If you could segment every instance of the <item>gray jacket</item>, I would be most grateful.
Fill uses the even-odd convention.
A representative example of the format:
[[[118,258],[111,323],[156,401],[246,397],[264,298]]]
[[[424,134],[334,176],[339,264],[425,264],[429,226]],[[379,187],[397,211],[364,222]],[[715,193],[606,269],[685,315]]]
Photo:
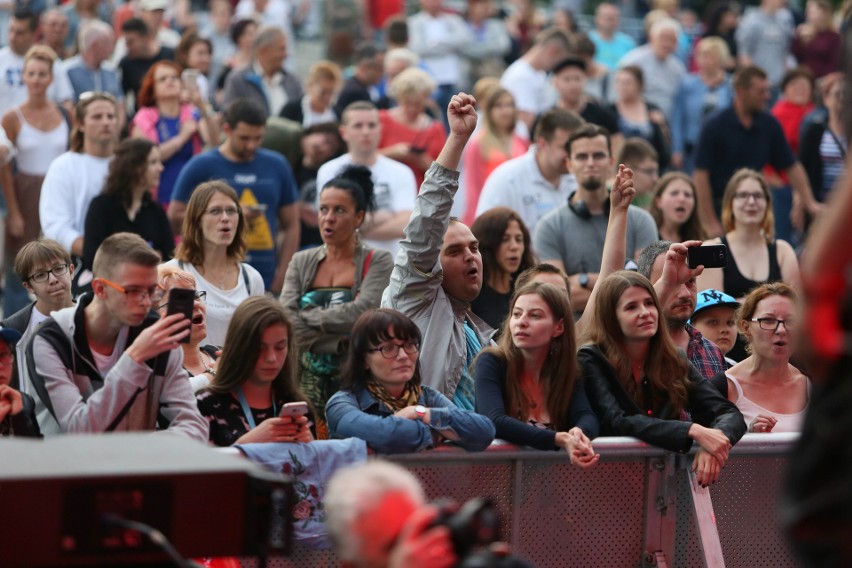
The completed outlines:
[[[354,283],[351,290],[354,301],[332,306],[325,309],[299,309],[299,299],[312,288],[319,263],[326,257],[327,249],[323,246],[297,252],[292,258],[286,272],[284,284],[280,300],[292,319],[294,335],[301,349],[317,353],[341,353],[343,348],[341,340],[348,335],[359,316],[365,311],[378,307],[382,292],[387,285],[393,263],[390,253],[383,250],[371,249],[359,241],[353,261],[355,265]],[[363,272],[366,257],[371,250],[373,254],[365,278]]]
[[[254,71],[253,66],[230,73],[225,84],[223,94],[223,106],[226,107],[236,99],[245,98],[257,102],[269,113],[271,113],[265,84],[260,76]],[[287,102],[301,100],[304,94],[302,86],[297,78],[286,70],[282,70],[283,76],[282,84],[287,97]]]
[[[420,361],[423,384],[440,391],[452,400],[466,362],[465,319],[469,320],[474,328],[482,345],[486,345],[494,331],[470,311],[470,304],[449,297],[442,288],[443,274],[439,257],[444,235],[448,227],[453,198],[458,188],[459,173],[445,168],[434,162],[427,171],[410,220],[404,231],[405,237],[400,243],[389,285],[382,298],[382,306],[395,309],[407,315],[416,323],[422,334],[422,340]]]
[[[183,363],[182,350],[175,349],[151,361],[138,363],[125,352],[130,339],[139,328],[121,328],[115,348],[123,353],[105,376],[101,376],[91,354],[83,327],[85,306],[91,301],[91,295],[83,296],[78,305],[55,312],[36,331],[27,349],[27,390],[35,398],[37,419],[43,435],[66,433],[97,433],[111,431],[154,431],[159,422],[168,432],[206,443],[208,439],[208,424],[198,410]],[[63,358],[70,362],[70,368],[63,362]],[[142,326],[153,322],[149,318]]]

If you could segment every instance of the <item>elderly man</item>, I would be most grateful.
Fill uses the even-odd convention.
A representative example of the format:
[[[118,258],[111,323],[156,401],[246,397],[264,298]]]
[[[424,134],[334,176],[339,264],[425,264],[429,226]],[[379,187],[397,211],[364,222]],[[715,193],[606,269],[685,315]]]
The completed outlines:
[[[638,47],[630,51],[621,59],[619,66],[635,65],[641,69],[645,78],[645,97],[647,101],[658,106],[670,122],[675,94],[680,82],[686,75],[686,69],[684,65],[676,55],[680,25],[674,19],[666,18],[656,22],[651,26],[649,34],[649,43]]]
[[[118,75],[109,61],[114,45],[114,33],[112,27],[105,23],[98,21],[91,21],[82,28],[78,41],[80,54],[66,61],[65,68],[74,93],[74,99],[75,105],[82,93],[91,91],[106,92],[114,96],[120,102],[123,98],[123,93]]]
[[[223,98],[226,107],[239,98],[245,98],[259,103],[270,116],[278,116],[287,102],[299,100],[304,96],[303,88],[297,77],[283,68],[287,55],[287,40],[285,32],[280,27],[264,26],[257,31],[252,46],[252,63],[247,68],[231,73],[226,81]]]

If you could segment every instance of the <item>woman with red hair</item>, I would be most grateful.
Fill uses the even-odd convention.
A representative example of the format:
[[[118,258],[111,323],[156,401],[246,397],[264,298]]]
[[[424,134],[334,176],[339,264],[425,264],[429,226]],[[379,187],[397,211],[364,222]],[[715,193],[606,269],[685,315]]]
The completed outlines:
[[[132,137],[145,138],[158,145],[164,168],[156,198],[163,206],[169,203],[174,185],[181,169],[194,155],[200,153],[204,145],[218,145],[218,127],[202,99],[197,87],[190,86],[183,92],[180,75],[182,71],[178,65],[170,61],[158,61],[146,73],[138,94],[137,102],[139,109],[131,122],[130,129]],[[184,102],[184,93],[193,103]]]

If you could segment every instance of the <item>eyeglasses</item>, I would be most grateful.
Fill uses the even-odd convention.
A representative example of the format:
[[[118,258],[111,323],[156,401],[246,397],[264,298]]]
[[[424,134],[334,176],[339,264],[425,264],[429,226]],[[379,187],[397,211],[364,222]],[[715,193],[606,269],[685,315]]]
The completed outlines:
[[[0,353],[0,365],[8,366],[13,363],[14,357],[14,353],[10,351],[4,351]]]
[[[96,278],[101,282],[125,295],[130,300],[136,302],[140,302],[146,298],[149,298],[152,304],[161,301],[164,296],[165,292],[159,284],[146,288],[132,286],[128,287],[123,287],[104,278]]]
[[[419,350],[419,343],[411,341],[399,345],[390,343],[377,348],[368,350],[371,352],[380,352],[383,357],[387,359],[395,359],[398,355],[401,348],[406,354],[416,354]]]
[[[766,195],[761,192],[757,193],[745,192],[738,192],[733,195],[735,200],[743,201],[747,201],[753,199],[757,202],[761,202],[766,200]]]
[[[202,303],[206,302],[207,291],[200,290],[195,292],[194,296],[195,300],[200,300]],[[168,306],[168,302],[157,306],[152,309],[159,310]]]
[[[31,281],[37,283],[41,283],[45,282],[49,279],[49,275],[52,274],[56,277],[62,276],[68,272],[69,268],[69,264],[63,263],[55,266],[48,270],[36,272],[25,278],[25,281]]]
[[[220,217],[224,213],[227,217],[233,217],[239,215],[241,211],[239,208],[233,207],[219,208],[221,207],[215,207],[204,211],[204,214],[214,217]]]
[[[783,324],[786,330],[789,331],[795,330],[797,325],[797,320],[790,318],[784,320],[773,318],[753,318],[749,321],[758,322],[760,328],[764,330],[776,332],[778,330],[779,326]]]

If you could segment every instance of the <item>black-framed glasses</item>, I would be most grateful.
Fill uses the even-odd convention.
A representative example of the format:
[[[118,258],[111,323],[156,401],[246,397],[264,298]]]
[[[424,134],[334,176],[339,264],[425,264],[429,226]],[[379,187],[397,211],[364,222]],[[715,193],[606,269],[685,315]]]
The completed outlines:
[[[761,329],[774,332],[778,330],[779,326],[783,324],[786,330],[789,331],[796,329],[797,324],[797,320],[790,318],[783,320],[775,318],[752,318],[751,321],[758,323]]]
[[[138,287],[134,286],[124,287],[102,277],[96,279],[125,295],[125,297],[134,302],[140,302],[147,297],[154,304],[162,300],[165,294],[165,292],[159,284],[146,288]]]
[[[206,301],[207,292],[203,290],[195,291],[194,298],[205,304]],[[168,303],[164,303],[153,308],[155,310],[159,310],[164,308],[168,306]]]
[[[65,274],[69,271],[69,263],[62,263],[55,266],[48,270],[36,272],[27,277],[25,280],[37,283],[41,283],[46,282],[49,278],[50,274],[53,274],[56,278]]]
[[[419,343],[413,341],[409,341],[399,345],[391,343],[383,345],[378,348],[367,350],[371,352],[380,352],[383,357],[387,359],[395,359],[398,355],[401,348],[406,354],[414,354],[418,352],[420,347]]]

